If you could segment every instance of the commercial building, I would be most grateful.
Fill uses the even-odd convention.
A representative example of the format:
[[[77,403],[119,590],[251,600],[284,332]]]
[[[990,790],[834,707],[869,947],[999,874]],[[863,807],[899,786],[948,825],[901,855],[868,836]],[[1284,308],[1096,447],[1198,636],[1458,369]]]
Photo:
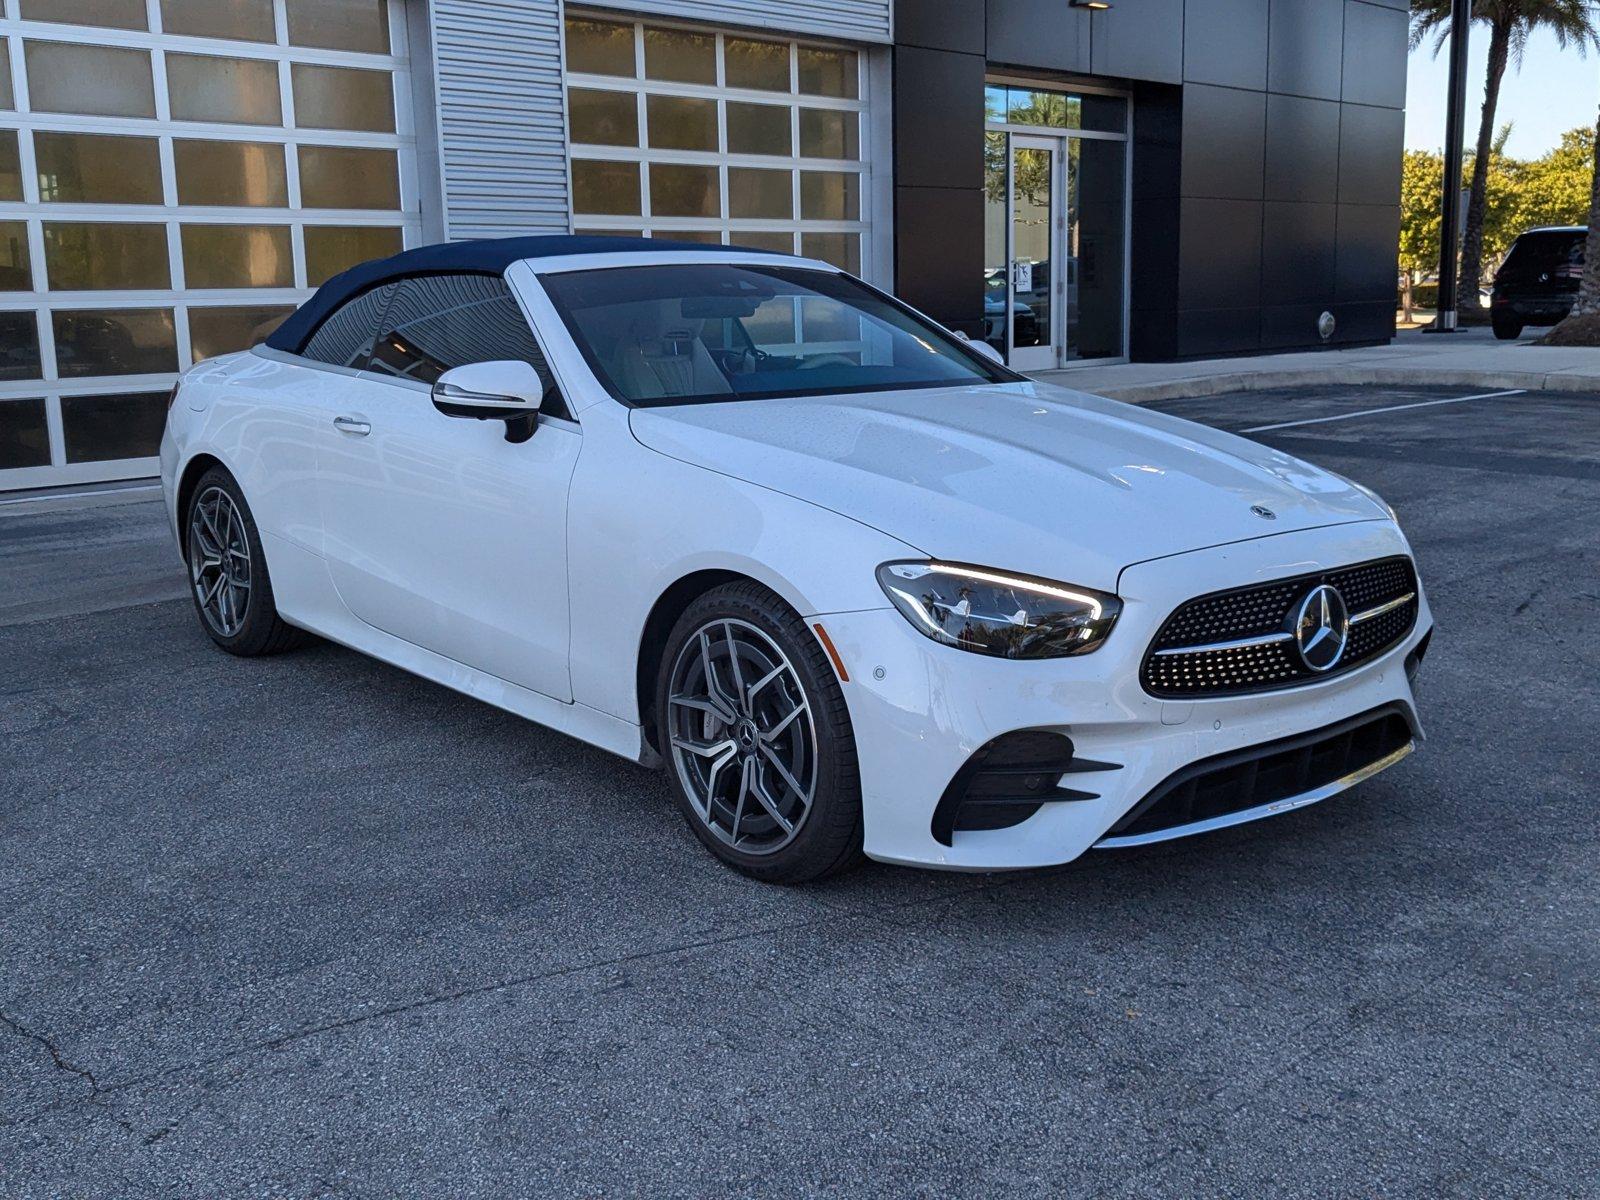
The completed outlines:
[[[1166,358],[1386,339],[1392,331],[1406,36],[1404,0],[1122,0],[1098,12],[1066,0],[636,0],[624,6],[544,0],[4,0],[0,12],[0,490],[148,476],[174,374],[195,360],[250,344],[324,279],[351,263],[425,241],[546,231],[615,232],[788,249],[838,263],[1000,348],[1020,369],[1045,369],[1091,358]]]

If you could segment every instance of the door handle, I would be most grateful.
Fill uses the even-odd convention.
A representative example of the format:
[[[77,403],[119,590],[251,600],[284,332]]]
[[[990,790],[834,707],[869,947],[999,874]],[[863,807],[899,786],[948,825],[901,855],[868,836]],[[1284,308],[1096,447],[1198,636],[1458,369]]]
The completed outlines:
[[[340,416],[333,419],[333,425],[342,431],[359,436],[367,436],[371,431],[371,423],[354,417]]]

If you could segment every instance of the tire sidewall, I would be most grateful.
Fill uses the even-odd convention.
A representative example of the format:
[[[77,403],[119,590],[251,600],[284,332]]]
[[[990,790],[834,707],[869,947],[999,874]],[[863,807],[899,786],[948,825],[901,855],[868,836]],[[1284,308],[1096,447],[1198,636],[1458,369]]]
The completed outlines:
[[[254,518],[239,486],[233,476],[223,468],[215,467],[205,473],[197,484],[190,499],[184,522],[184,546],[190,599],[202,627],[216,644],[232,652],[248,654],[258,650],[272,633],[275,611],[263,548]],[[242,521],[251,558],[251,581],[244,620],[237,633],[230,637],[222,635],[214,628],[201,607],[193,582],[192,569],[188,562],[190,531],[196,509],[202,497],[214,489],[225,492],[235,506]]]
[[[696,837],[719,858],[750,876],[772,882],[798,882],[827,873],[840,854],[841,837],[850,836],[858,846],[861,802],[853,733],[844,709],[840,683],[802,620],[791,613],[779,598],[760,589],[729,585],[708,592],[687,607],[669,636],[656,682],[655,699],[658,738],[674,800]],[[747,621],[773,640],[794,667],[811,711],[816,735],[818,783],[815,796],[801,829],[789,843],[773,854],[755,855],[735,849],[707,829],[685,790],[670,744],[668,694],[675,665],[686,643],[707,622],[727,617]]]

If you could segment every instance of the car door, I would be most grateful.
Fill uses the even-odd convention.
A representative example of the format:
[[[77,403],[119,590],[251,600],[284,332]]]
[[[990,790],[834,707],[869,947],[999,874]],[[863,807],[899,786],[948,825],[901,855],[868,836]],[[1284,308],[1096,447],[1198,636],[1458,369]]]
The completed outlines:
[[[353,380],[323,433],[318,456],[320,504],[328,568],[343,604],[360,620],[384,632],[504,680],[562,700],[569,700],[566,526],[568,490],[581,443],[579,427],[563,415],[542,414],[534,437],[518,445],[506,441],[504,422],[446,417],[431,404],[430,385],[445,369],[477,361],[518,358],[531,362],[549,386],[550,374],[523,314],[500,276],[441,273],[398,282],[365,370]]]
[[[393,293],[393,287],[381,287],[356,296],[331,314],[297,355],[268,349],[227,368],[228,388],[184,387],[179,391],[193,410],[211,407],[215,442],[235,466],[264,540],[280,537],[315,554],[322,554],[321,518],[316,483],[318,446],[329,420],[356,375],[353,365],[366,364],[382,313]],[[208,369],[202,365],[192,373],[197,378]],[[296,597],[282,596],[292,604]]]

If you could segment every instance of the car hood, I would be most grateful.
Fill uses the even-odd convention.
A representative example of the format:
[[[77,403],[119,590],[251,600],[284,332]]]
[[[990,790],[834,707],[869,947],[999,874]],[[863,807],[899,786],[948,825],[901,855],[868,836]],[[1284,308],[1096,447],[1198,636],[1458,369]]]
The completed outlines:
[[[634,437],[660,453],[796,497],[865,523],[936,558],[973,563],[1114,590],[1121,569],[1137,562],[1220,544],[1329,525],[1387,517],[1381,505],[1340,477],[1246,439],[1153,411],[1050,385],[1030,383],[695,404],[631,410]]]

